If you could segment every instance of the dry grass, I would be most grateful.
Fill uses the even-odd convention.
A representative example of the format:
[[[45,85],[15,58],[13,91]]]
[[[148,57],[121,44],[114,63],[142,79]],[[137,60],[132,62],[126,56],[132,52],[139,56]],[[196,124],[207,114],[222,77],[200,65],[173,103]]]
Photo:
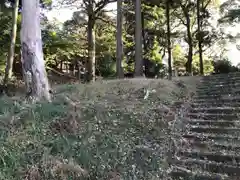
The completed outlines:
[[[20,179],[39,180],[96,179],[153,179],[166,177],[169,166],[167,158],[171,145],[169,140],[172,136],[173,125],[178,117],[174,103],[177,102],[188,102],[192,94],[195,90],[198,78],[190,77],[192,78],[175,79],[171,82],[166,80],[151,80],[141,79],[119,80],[103,81],[87,85],[64,85],[56,87],[56,91],[53,100],[51,104],[44,102],[32,105],[27,104],[20,98],[14,98],[1,97],[0,102],[0,179],[5,180],[16,180]]]

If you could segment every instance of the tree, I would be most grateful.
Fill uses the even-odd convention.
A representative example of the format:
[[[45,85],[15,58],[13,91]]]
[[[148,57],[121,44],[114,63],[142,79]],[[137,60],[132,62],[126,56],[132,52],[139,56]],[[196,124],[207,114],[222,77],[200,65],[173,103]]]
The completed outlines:
[[[49,91],[49,87],[48,80],[44,64],[42,45],[41,31],[40,26],[40,7],[39,0],[32,0],[28,1],[22,1],[22,17],[21,40],[22,62],[23,73],[26,86],[27,90],[27,95],[33,98],[33,100],[39,100],[43,98],[49,101],[51,100]]]
[[[4,81],[4,85],[8,85],[7,84],[9,80],[10,78],[11,80],[12,74],[13,63],[15,51],[15,47],[17,32],[17,24],[18,12],[19,0],[16,0],[15,3],[12,16],[12,26],[11,43],[7,59],[5,72]]]
[[[178,0],[177,3],[178,3],[180,7],[182,12],[180,16],[179,13],[177,15],[182,23],[186,28],[187,30],[186,41],[188,45],[188,52],[187,61],[185,65],[187,73],[190,75],[192,74],[192,68],[193,54],[194,42],[192,30],[193,26],[195,23],[193,17],[192,19],[196,7],[194,2],[190,0],[183,0],[185,1]]]
[[[117,73],[118,78],[123,78],[124,76],[123,67],[122,69],[123,54],[123,50],[122,31],[123,20],[122,15],[123,17],[122,8],[122,0],[118,0],[117,3],[117,61],[116,65]]]
[[[220,9],[221,14],[223,14],[223,18],[222,16],[219,20],[220,23],[228,22],[232,23],[233,21],[238,20],[239,22],[240,14],[239,1],[237,0],[229,0],[225,1],[225,2],[221,4]],[[236,8],[237,7],[239,8]]]
[[[172,59],[171,44],[171,35],[170,20],[170,6],[172,3],[172,1],[168,0],[166,0],[166,10],[167,26],[167,39],[168,55],[168,67],[169,79],[173,78],[172,77]]]
[[[154,5],[152,2],[146,1],[142,1],[141,8],[142,31],[142,35],[143,53],[142,51],[143,61],[144,73],[146,77],[151,78],[156,77],[159,71],[159,67],[164,67],[161,66],[163,57],[165,56],[167,40],[166,39],[166,32],[165,28],[166,26],[165,9],[161,6],[164,6],[165,1],[160,3],[156,1]],[[135,37],[134,33],[136,28],[136,19],[134,3],[132,3],[136,1],[125,1],[126,5],[125,6],[125,17],[124,26],[125,30],[124,39],[124,47],[127,65],[127,71],[131,73],[134,67],[135,57]]]
[[[204,44],[209,46],[210,45],[212,40],[215,39],[216,35],[217,34],[211,34],[209,30],[205,30],[207,29],[206,27],[209,27],[209,23],[208,20],[210,16],[210,14],[209,9],[208,11],[209,6],[214,8],[218,7],[219,3],[219,0],[197,0],[197,6],[196,4],[197,14],[197,33],[196,38],[198,42],[199,63],[200,67],[200,74],[203,75],[204,75],[203,53],[204,50],[203,49]],[[205,26],[205,29],[204,28]]]
[[[180,45],[181,44],[176,44],[173,48],[173,61],[174,67],[178,72],[179,75],[184,75],[185,58],[184,51]],[[213,67],[212,63],[212,59],[209,57],[203,54],[204,73],[208,74],[212,73],[214,68]],[[195,75],[200,74],[200,68],[199,63],[200,63],[198,55],[194,55],[193,58],[192,66],[193,74]]]
[[[88,57],[87,64],[86,62],[88,72],[87,75],[87,80],[90,81],[92,80],[95,81],[95,63],[96,65],[95,54],[96,45],[95,42],[95,33],[94,29],[95,23],[96,18],[94,10],[94,0],[85,0],[84,3],[87,9],[88,19],[87,33],[88,41]]]
[[[139,77],[143,75],[143,68],[142,51],[142,23],[141,14],[142,16],[141,9],[141,0],[136,0],[135,3],[135,20],[136,24],[135,31],[135,68],[134,75],[135,77]]]
[[[173,64],[175,71],[176,69],[179,75],[184,75],[185,64],[185,60],[184,51],[181,46],[180,44],[175,44],[177,45],[173,46],[172,54],[173,58]]]
[[[199,54],[200,70],[200,74],[203,75],[204,73],[203,68],[203,64],[202,49],[202,40],[199,36],[198,38],[198,42]],[[201,4],[200,0],[197,0],[197,23],[198,33],[200,36],[201,28],[201,17],[200,13],[201,9]]]
[[[82,8],[80,12],[81,13],[85,13],[87,16],[88,21],[87,23],[87,27],[88,47],[88,58],[86,63],[87,75],[87,80],[89,81],[93,80],[94,81],[96,77],[96,60],[95,53],[96,49],[95,38],[95,23],[99,16],[103,11],[103,10],[108,4],[117,1],[115,0],[98,0],[100,1],[94,0],[82,0],[84,1],[78,0],[74,0],[70,2],[62,0],[64,2],[61,4],[66,4],[67,2],[67,5],[71,4],[73,5],[80,4],[81,8]]]

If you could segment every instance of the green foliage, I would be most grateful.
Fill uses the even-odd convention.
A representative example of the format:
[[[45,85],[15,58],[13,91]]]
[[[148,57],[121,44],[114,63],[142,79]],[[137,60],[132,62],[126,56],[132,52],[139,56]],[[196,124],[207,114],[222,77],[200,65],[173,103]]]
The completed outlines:
[[[183,70],[185,67],[186,59],[182,48],[180,44],[178,44],[174,46],[172,51],[173,63],[175,69],[179,71]]]
[[[83,9],[74,13],[72,19],[65,22],[63,26],[55,19],[52,23],[42,14],[42,31],[44,56],[47,66],[54,67],[64,61],[72,62],[73,64],[76,60],[80,60],[83,64],[87,57],[87,19],[85,18],[87,14],[86,4],[86,0]],[[142,5],[142,14],[144,19],[143,24],[143,30],[144,36],[143,40],[144,48],[144,52],[143,57],[155,63],[161,64],[166,52],[166,27],[165,6],[165,2],[161,1],[158,6],[147,3]],[[101,9],[96,15],[95,25],[94,29],[96,37],[96,69],[97,75],[105,76],[114,76],[115,72],[116,58],[116,40],[115,36],[116,26],[116,17],[110,17]],[[132,71],[134,67],[134,30],[135,26],[134,7],[131,1],[127,1],[124,7],[124,26],[123,30],[124,50],[125,55],[123,64],[125,70]],[[0,38],[0,51],[1,55],[0,60],[0,71],[3,72],[5,64],[6,57],[9,47],[11,28],[11,16],[5,12],[0,14],[0,34],[3,34]],[[185,20],[183,12],[178,3],[173,3],[170,12],[171,16],[170,21],[172,34],[171,35],[173,44],[185,39],[186,31],[178,28]],[[186,54],[186,50],[181,49],[181,44],[173,48],[173,63],[175,68],[185,72]],[[194,23],[196,24],[195,13],[196,8],[194,3],[192,4],[187,0],[183,2],[189,4],[189,14],[191,17],[192,29],[192,34],[194,41],[194,48],[197,41],[198,37]],[[213,40],[212,35],[216,34],[216,31],[206,31],[204,27],[201,36],[204,40],[203,45],[204,50],[212,44]],[[209,8],[217,8],[217,1],[211,1],[207,8],[203,10],[202,14],[204,21],[204,26],[209,26],[206,22],[210,16],[209,12]],[[18,61],[20,60],[20,28],[18,28],[18,31],[15,56]],[[48,5],[44,7],[51,7],[51,0],[45,0],[40,3]],[[21,16],[19,12],[18,27],[20,26]],[[206,64],[207,72],[211,71],[210,67]],[[198,66],[196,59],[192,66]],[[198,68],[194,68],[196,73],[198,73]],[[215,40],[220,37],[217,36],[213,39]],[[208,60],[210,57],[203,57]],[[207,1],[202,1],[206,5]],[[104,1],[98,4],[100,6]],[[206,63],[209,64],[207,60]]]
[[[155,39],[158,37],[154,37],[154,39],[153,44],[151,50],[144,56],[147,58],[151,60],[152,61],[157,62],[155,63],[160,63],[161,65],[162,61],[162,56],[160,52],[160,48],[161,49],[159,45],[159,42]]]
[[[239,71],[239,68],[232,65],[232,64],[228,59],[224,59],[222,60],[214,61],[213,64],[214,68],[214,72],[218,74],[221,73],[226,73]]]
[[[183,49],[182,48],[179,44],[176,44],[173,49],[172,55],[173,57],[173,61],[174,67],[178,72],[182,73],[184,72],[186,60]],[[205,74],[209,74],[213,72],[214,70],[214,66],[213,68],[212,61],[214,61],[210,59],[206,56],[203,56],[203,58],[204,70]],[[200,68],[199,55],[194,55],[193,58],[193,64],[192,62],[193,72],[195,74],[200,74]]]
[[[206,56],[203,56],[204,72],[207,75],[211,74],[211,72],[212,74],[214,70],[214,66],[212,64],[213,60],[209,59],[208,60]],[[200,74],[200,66],[199,55],[194,55],[193,58],[193,73],[196,74]]]

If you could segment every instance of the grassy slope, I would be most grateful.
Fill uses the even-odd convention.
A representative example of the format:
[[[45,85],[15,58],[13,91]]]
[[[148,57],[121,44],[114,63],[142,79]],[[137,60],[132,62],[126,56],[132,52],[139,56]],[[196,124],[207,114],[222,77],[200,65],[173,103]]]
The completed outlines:
[[[166,153],[168,153],[170,133],[169,121],[173,121],[176,117],[172,110],[172,106],[175,101],[185,101],[195,89],[196,82],[196,78],[185,78],[180,81],[171,82],[164,80],[150,80],[140,79],[103,81],[88,85],[66,85],[57,87],[56,94],[51,104],[45,103],[41,103],[33,105],[29,105],[19,98],[10,98],[4,97],[0,99],[0,180],[15,180],[27,178],[31,180],[48,180],[85,179],[80,176],[84,176],[88,179],[117,179],[120,177],[123,179],[151,179],[164,176],[168,167],[166,160]],[[146,98],[146,89],[150,92]]]

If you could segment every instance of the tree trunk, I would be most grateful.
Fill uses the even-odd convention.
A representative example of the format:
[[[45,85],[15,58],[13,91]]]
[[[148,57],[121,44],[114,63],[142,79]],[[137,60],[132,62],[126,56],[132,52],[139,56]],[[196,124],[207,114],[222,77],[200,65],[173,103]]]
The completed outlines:
[[[116,66],[117,74],[118,78],[124,78],[124,74],[122,66],[123,54],[123,48],[122,31],[123,22],[122,17],[123,15],[122,10],[122,0],[118,0],[117,3],[117,62],[116,64],[117,68]]]
[[[142,26],[142,34],[143,48],[143,55],[146,55],[147,53],[147,46],[145,34],[145,26],[144,13],[142,12],[141,20]]]
[[[90,6],[92,6],[89,9],[91,9],[91,12],[89,12],[88,19],[88,52],[87,69],[88,73],[87,74],[87,81],[95,81],[96,77],[95,76],[95,37],[94,30],[95,18],[93,12],[93,8],[91,8],[93,6],[89,5]]]
[[[191,24],[190,17],[188,13],[185,14],[187,14],[186,17],[187,30],[188,44],[189,47],[188,52],[188,59],[186,65],[186,70],[188,74],[188,75],[192,75],[192,60],[193,56],[192,58],[193,54],[193,43],[191,31]]]
[[[168,76],[171,81],[172,78],[172,63],[171,48],[171,36],[170,21],[170,1],[168,0],[166,0],[166,9],[167,25],[167,39],[168,55],[168,70],[169,76]]]
[[[203,59],[202,52],[202,42],[201,27],[201,23],[200,8],[200,0],[197,0],[197,24],[198,28],[197,26],[198,30],[198,42],[199,54],[200,70],[200,74],[203,75],[204,75]]]
[[[12,27],[11,42],[8,54],[6,65],[4,80],[4,85],[7,85],[10,78],[11,79],[12,77],[13,61],[14,61],[15,49],[15,48],[17,32],[17,24],[18,12],[19,0],[15,0],[14,8],[12,14]]]
[[[143,68],[142,51],[142,32],[141,15],[141,0],[136,0],[135,5],[135,19],[136,23],[135,32],[135,70],[134,75],[135,77],[139,77],[143,76]]]
[[[21,50],[22,56],[21,58],[24,78],[27,90],[27,95],[35,100],[39,100],[44,98],[49,101],[51,100],[49,89],[49,85],[46,71],[43,57],[42,42],[40,24],[40,13],[39,0],[23,0],[22,3],[22,17],[21,40]]]

